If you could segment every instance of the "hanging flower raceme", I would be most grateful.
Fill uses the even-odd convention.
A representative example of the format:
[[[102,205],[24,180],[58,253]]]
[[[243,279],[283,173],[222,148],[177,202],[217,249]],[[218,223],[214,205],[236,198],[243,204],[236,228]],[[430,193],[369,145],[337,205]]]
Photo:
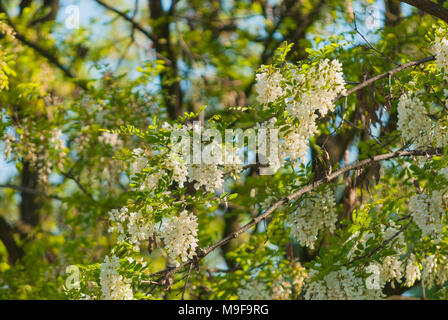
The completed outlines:
[[[104,261],[101,265],[100,270],[100,281],[102,296],[101,294],[101,299],[106,300],[129,300],[133,299],[133,293],[131,285],[129,280],[118,274],[118,270],[120,266],[120,259],[114,255],[111,257],[106,256]]]
[[[119,210],[115,208],[108,213],[111,224],[108,231],[110,232],[117,231],[118,233],[118,242],[130,242],[134,247],[138,252],[141,242],[147,240],[151,236],[155,236],[157,233],[155,227],[147,217],[144,217],[140,211],[131,211],[126,207],[124,207]]]
[[[183,263],[193,258],[196,254],[196,250],[198,246],[198,241],[197,237],[198,233],[198,225],[197,218],[193,213],[183,210],[179,215],[163,223],[161,237],[163,240],[169,257],[175,261],[177,266],[181,265],[177,259],[179,258]]]
[[[302,245],[307,246],[312,249],[320,231],[327,228],[331,231],[335,231],[335,224],[337,220],[336,205],[333,193],[329,188],[321,192],[314,192],[302,200],[296,210],[288,215],[287,221],[291,226],[291,235]]]
[[[282,86],[282,81],[284,81],[283,77],[278,71],[272,72],[266,71],[256,74],[256,80],[255,89],[257,93],[257,100],[260,104],[265,105],[270,102],[272,102],[278,99],[286,93]]]
[[[308,300],[362,300],[367,299],[374,300],[384,298],[380,287],[370,289],[366,287],[366,283],[363,278],[357,275],[354,269],[352,269],[345,267],[341,267],[341,269],[329,273],[320,280],[312,282],[307,286],[304,297]],[[310,273],[310,278],[316,276],[316,270],[312,270]]]
[[[266,286],[263,282],[255,279],[249,281],[243,280],[240,284],[237,293],[240,300],[267,300],[271,299],[269,292],[266,287]]]
[[[444,201],[444,192],[435,190],[431,195],[425,194],[418,194],[411,197],[409,204],[410,213],[414,221],[421,230],[423,237],[429,236],[435,241],[441,241],[443,234],[443,218],[445,214]]]
[[[448,71],[448,39],[445,37],[436,36],[435,41],[433,46],[433,50],[436,58],[436,63],[439,69],[444,70],[447,75]]]
[[[335,106],[334,101],[338,95],[345,95],[346,92],[341,63],[337,60],[324,59],[314,66],[302,73],[291,66],[288,72],[292,78],[286,81],[279,72],[270,70],[257,74],[257,82],[256,86],[257,96],[257,101],[266,106],[267,103],[277,101],[284,102],[285,110],[290,118],[299,120],[299,125],[294,125],[288,124],[283,126],[281,132],[280,140],[279,154],[282,159],[287,159],[294,160],[299,159],[304,163],[308,150],[308,139],[315,135],[317,131],[317,120],[319,116],[323,117],[329,112],[334,111]]]

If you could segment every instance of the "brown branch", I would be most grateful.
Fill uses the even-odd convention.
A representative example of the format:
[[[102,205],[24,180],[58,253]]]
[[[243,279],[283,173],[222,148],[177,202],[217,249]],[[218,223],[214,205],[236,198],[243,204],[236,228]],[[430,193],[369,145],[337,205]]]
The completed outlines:
[[[261,221],[271,215],[277,209],[281,206],[315,189],[324,184],[334,180],[341,175],[350,171],[370,165],[374,163],[394,158],[410,156],[424,156],[440,154],[442,150],[436,149],[431,149],[429,150],[417,150],[407,151],[401,150],[385,154],[375,156],[371,158],[356,162],[338,170],[333,173],[306,186],[289,195],[285,198],[280,200],[275,203],[263,213],[254,218],[248,223],[236,231],[219,241],[204,250],[200,249],[198,255],[197,259],[200,260],[216,249],[220,248],[232,240],[238,237],[255,226]],[[181,270],[196,261],[193,259],[179,265],[178,267],[168,268],[152,274],[151,276],[154,276],[166,274],[167,277]]]
[[[13,185],[9,184],[0,184],[0,188],[7,188],[12,189],[25,193],[41,196],[48,198],[54,199],[62,201],[63,199],[62,197],[55,195],[48,194],[34,189],[22,186]]]
[[[446,22],[448,22],[448,9],[444,8],[443,6],[429,0],[401,0],[401,2],[404,2],[421,10]]]
[[[414,61],[403,64],[382,74],[378,75],[367,80],[352,88],[348,90],[345,96],[348,96],[353,93],[358,91],[363,88],[368,86],[373,83],[381,79],[388,77],[390,77],[399,72],[410,67],[415,66],[431,61],[435,60],[435,56],[430,56]],[[344,95],[340,95],[332,102],[335,102],[343,97],[344,97]]]
[[[181,300],[184,300],[184,296],[188,283],[189,277],[190,279],[191,272],[193,265],[194,264],[190,264],[190,265],[187,277],[186,278],[185,283],[183,287],[182,292]]]

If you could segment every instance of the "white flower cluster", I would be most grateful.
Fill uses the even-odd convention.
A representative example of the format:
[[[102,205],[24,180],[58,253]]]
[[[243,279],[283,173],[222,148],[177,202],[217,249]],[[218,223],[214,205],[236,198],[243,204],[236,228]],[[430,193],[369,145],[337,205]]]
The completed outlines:
[[[334,110],[335,106],[333,101],[339,94],[346,95],[345,82],[343,78],[342,66],[338,60],[333,60],[325,59],[319,63],[317,67],[313,66],[305,76],[301,75],[297,78],[297,88],[295,92],[295,96],[287,102],[286,112],[293,117],[300,120],[300,125],[297,127],[293,127],[282,136],[284,142],[281,149],[283,155],[292,159],[301,159],[303,162],[307,152],[307,142],[317,131],[317,121],[318,115],[317,110],[322,118],[329,112]]]
[[[188,173],[188,167],[185,163],[181,156],[175,153],[171,153],[169,157],[167,158],[166,163],[166,167],[168,170],[172,170],[173,174],[173,180],[177,182],[180,187],[183,187],[185,182],[187,181]]]
[[[266,289],[266,285],[262,282],[256,279],[249,281],[243,280],[240,285],[237,291],[237,294],[240,300],[270,300],[271,298],[270,294]]]
[[[120,266],[120,262],[119,258],[114,255],[110,259],[107,255],[104,261],[101,265],[100,270],[100,282],[102,294],[101,298],[104,300],[129,300],[133,299],[133,293],[132,288],[129,281],[122,276],[118,274],[117,270],[118,270]]]
[[[177,258],[184,262],[196,255],[196,249],[198,246],[198,225],[197,218],[194,214],[184,210],[180,214],[164,222],[159,231],[151,221],[140,212],[131,211],[126,207],[119,209],[113,209],[108,213],[111,225],[108,230],[109,232],[118,231],[118,242],[129,242],[134,246],[134,250],[139,251],[140,243],[151,238],[159,239],[162,238],[169,256],[179,265]]]
[[[410,287],[414,285],[415,282],[419,280],[423,280],[425,287],[430,288],[436,285],[442,286],[448,279],[448,258],[440,254],[433,254],[425,257],[421,263],[418,262],[415,255],[412,253],[407,262],[406,269],[406,285]]]
[[[432,123],[431,119],[427,115],[427,111],[424,105],[417,95],[409,92],[400,97],[398,105],[398,123],[397,121],[398,130],[401,131],[402,137],[407,141],[412,141],[417,147],[430,145],[432,140],[429,134],[431,131]]]
[[[100,143],[105,143],[103,144],[109,145],[114,149],[119,149],[123,146],[123,142],[120,138],[118,133],[104,132],[99,136],[99,139]]]
[[[343,267],[339,270],[330,272],[329,274],[325,275],[323,279],[309,283],[306,289],[304,296],[306,300],[368,300],[382,299],[383,295],[380,289],[368,289],[363,278],[359,276],[357,276],[355,270]],[[312,270],[310,273],[310,278],[314,277],[318,271]]]
[[[430,236],[436,241],[440,241],[442,238],[443,226],[442,219],[445,214],[443,201],[444,195],[442,191],[434,190],[431,195],[425,194],[417,194],[411,197],[409,204],[410,213],[414,221],[422,231],[422,237]]]
[[[439,69],[444,69],[445,73],[446,74],[448,73],[448,38],[443,38],[437,37],[436,36],[435,41],[433,48],[434,53],[436,57],[436,63]],[[445,76],[446,79],[446,75]]]
[[[242,168],[242,161],[237,151],[236,147],[221,144],[217,139],[212,139],[204,132],[202,139],[208,139],[212,140],[210,143],[201,145],[202,154],[201,155],[201,161],[194,161],[194,159],[185,159],[185,156],[191,156],[189,139],[175,143],[172,147],[170,152],[167,156],[165,163],[167,169],[173,172],[173,180],[177,182],[183,188],[185,181],[194,182],[194,187],[198,190],[203,186],[209,193],[223,188],[224,178],[224,173],[231,173],[234,178]],[[179,125],[175,126],[165,123],[163,128],[172,132],[176,131],[178,135],[188,137],[191,130],[201,130],[189,123],[182,126]]]
[[[30,163],[37,171],[40,182],[47,183],[49,176],[55,167],[62,171],[65,157],[67,156],[62,130],[58,128],[52,128],[48,131],[44,131],[37,129],[29,119],[23,118],[20,125],[22,130],[16,132],[16,134],[6,133],[0,138],[4,139],[6,145],[5,150],[5,159],[11,157],[12,150],[14,153],[12,161],[21,157]]]
[[[329,112],[334,110],[335,106],[333,101],[339,94],[346,95],[345,82],[343,77],[342,66],[338,60],[333,60],[325,59],[319,63],[317,67],[313,66],[308,72],[304,78],[301,74],[297,79],[298,89],[295,93],[295,98],[291,102],[287,104],[287,111],[293,117],[305,122],[304,126],[307,127],[310,132],[314,133],[316,129],[314,121],[317,118],[316,111],[319,111],[321,117],[325,116]]]
[[[274,300],[287,300],[291,298],[292,291],[292,287],[291,283],[281,278],[277,278],[273,283],[271,289],[271,298]]]
[[[293,126],[286,131],[281,131],[281,136],[282,142],[280,146],[280,152],[282,159],[289,158],[292,160],[300,158],[301,162],[305,162],[305,158],[308,153],[308,140],[312,135],[312,131],[308,131],[307,127],[301,126],[297,127]]]
[[[448,128],[440,121],[433,120],[429,117],[428,112],[419,96],[421,91],[415,93],[409,92],[400,97],[397,110],[398,110],[398,119],[397,126],[404,140],[411,141],[417,147],[427,147],[434,146],[438,148],[442,148],[448,144]]]
[[[368,289],[381,289],[385,286],[387,282],[391,282],[391,286],[394,287],[394,280],[398,281],[400,284],[403,273],[403,267],[398,255],[390,255],[382,259],[381,263],[373,262],[366,267],[366,272],[373,274],[366,279],[366,285]]]
[[[365,269],[366,272],[371,274],[366,280],[366,285],[368,289],[382,289],[389,281],[392,287],[396,286],[394,280],[400,283],[404,272],[404,267],[400,257],[405,251],[406,245],[403,233],[400,233],[400,225],[396,224],[393,220],[389,220],[388,226],[381,224],[379,225],[381,237],[379,241],[384,242],[393,239],[386,247],[393,250],[397,253],[381,258],[381,261],[375,261],[369,264]],[[349,260],[355,259],[359,256],[365,255],[370,250],[367,245],[368,241],[377,237],[374,232],[365,232],[353,245],[347,256]],[[346,242],[346,243],[359,236],[359,231],[356,231]],[[356,253],[356,252],[360,247],[365,249],[363,251]]]
[[[284,80],[282,76],[279,72],[273,72],[269,73],[267,70],[263,72],[256,75],[256,80],[255,89],[257,93],[257,101],[261,104],[265,105],[270,102],[272,102],[283,96],[285,92],[280,83]]]
[[[141,241],[147,240],[151,236],[155,235],[155,229],[152,223],[149,222],[147,218],[143,217],[142,212],[129,212],[128,207],[124,207],[119,210],[115,208],[108,213],[109,219],[112,224],[109,228],[109,232],[118,231],[118,242],[129,241],[134,247],[138,252]]]
[[[297,210],[288,215],[287,221],[291,226],[291,234],[301,245],[305,245],[312,249],[314,248],[314,243],[317,239],[319,232],[325,228],[327,228],[332,232],[335,228],[335,224],[337,220],[336,207],[333,192],[328,188],[322,192],[314,192],[301,201],[300,205]]]
[[[257,96],[257,100],[264,105],[280,98],[288,92],[292,95],[285,99],[286,106],[286,110],[291,117],[300,120],[300,126],[291,126],[286,130],[282,130],[280,138],[282,141],[279,151],[282,159],[289,158],[292,160],[299,159],[303,162],[307,154],[307,140],[317,132],[317,122],[318,115],[315,111],[319,111],[321,117],[325,116],[329,111],[333,111],[335,107],[333,100],[340,94],[346,94],[341,63],[337,60],[324,59],[317,66],[313,66],[306,74],[297,73],[296,70],[292,69],[294,87],[281,84],[284,80],[279,72],[275,72],[269,75],[266,71],[257,75],[257,82],[256,86]],[[282,85],[288,90],[283,89]]]
[[[304,269],[300,263],[301,262],[295,262],[293,265],[292,278],[292,282],[295,293],[298,294],[301,292],[305,282],[305,279],[308,278],[308,275],[305,268]]]
[[[430,288],[436,285],[440,286],[444,285],[448,278],[448,258],[440,254],[436,253],[428,256],[423,260],[422,267],[422,274],[421,276],[427,288]]]
[[[197,190],[203,186],[208,192],[212,192],[218,189],[222,189],[224,180],[223,177],[223,171],[215,164],[206,164],[202,163],[200,164],[192,164],[189,168],[188,175],[189,173],[189,180],[195,181],[194,186]]]
[[[414,254],[411,254],[407,261],[406,268],[405,270],[406,286],[410,287],[414,285],[415,281],[420,280],[421,276],[421,273],[419,264]]]
[[[197,218],[194,214],[184,210],[177,216],[168,221],[164,222],[162,228],[162,237],[169,256],[176,261],[176,265],[179,266],[180,264],[177,260],[178,256],[182,260],[180,261],[185,262],[193,258],[196,254],[196,250],[198,246],[198,225]]]
[[[147,161],[144,155],[145,155],[145,151],[141,148],[137,148],[132,150],[132,156],[133,160],[131,164],[131,169],[133,173],[138,172],[145,168]]]

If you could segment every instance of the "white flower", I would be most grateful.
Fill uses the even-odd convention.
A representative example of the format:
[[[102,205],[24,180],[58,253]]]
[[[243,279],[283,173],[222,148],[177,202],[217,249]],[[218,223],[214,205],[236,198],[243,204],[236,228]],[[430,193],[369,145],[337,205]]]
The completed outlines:
[[[176,261],[176,265],[179,266],[180,264],[176,258],[180,258],[183,263],[193,258],[196,254],[196,249],[198,246],[198,241],[197,237],[198,233],[198,225],[197,218],[194,214],[184,210],[177,216],[163,223],[162,228],[162,237],[169,256]]]
[[[441,253],[437,253],[425,257],[422,264],[422,273],[421,277],[424,282],[426,287],[430,288],[436,285],[442,286],[448,279],[448,260],[446,256],[439,254]],[[437,248],[440,249],[440,247]]]
[[[295,262],[293,265],[292,276],[292,282],[294,289],[295,293],[298,294],[302,291],[302,288],[304,284],[305,280],[308,276],[306,269],[302,267],[302,266],[299,262]]]
[[[223,177],[223,171],[215,164],[206,164],[202,163],[200,164],[193,164],[189,166],[188,174],[190,181],[195,181],[194,185],[197,190],[203,185],[207,191],[212,192],[218,189],[222,189],[224,180]]]
[[[107,255],[104,261],[101,265],[100,272],[100,282],[102,294],[101,298],[104,300],[129,300],[133,299],[133,294],[131,286],[128,280],[122,276],[118,274],[117,270],[120,266],[119,258],[114,255],[110,259]]]
[[[300,159],[303,163],[308,153],[308,134],[303,132],[303,127],[299,127],[285,133],[283,133],[283,140],[280,147],[282,158],[288,158],[288,156],[291,160]]]
[[[263,72],[256,75],[256,80],[255,89],[257,93],[257,101],[262,104],[266,104],[274,101],[281,97],[285,93],[281,85],[281,81],[283,81],[283,77],[279,72],[275,72],[271,74],[267,72]]]
[[[271,290],[271,298],[274,300],[289,300],[292,293],[292,289],[291,291],[292,286],[291,283],[281,278],[277,278],[272,285]]]
[[[240,300],[267,300],[271,299],[269,293],[266,289],[266,288],[265,284],[255,279],[248,282],[245,280],[242,281],[239,288],[238,289],[237,293]]]
[[[188,171],[188,167],[182,157],[181,157],[177,154],[173,152],[169,156],[166,161],[166,168],[173,171],[173,180],[177,182],[178,183],[180,187],[183,187],[185,182],[187,181]]]
[[[421,276],[419,265],[414,254],[412,254],[408,260],[407,262],[405,274],[406,278],[406,286],[410,287],[414,285],[415,281],[420,280]]]
[[[333,60],[325,59],[319,63],[318,67],[314,66],[306,74],[305,79],[302,74],[296,79],[300,89],[296,94],[297,103],[291,102],[287,105],[287,110],[290,115],[302,121],[309,121],[308,127],[315,118],[315,111],[319,111],[321,116],[325,116],[329,111],[333,111],[335,107],[333,101],[339,94],[346,95],[345,82],[343,78],[342,65],[337,59]],[[314,131],[314,123],[311,127]]]
[[[444,69],[445,73],[445,75],[448,71],[448,38],[443,38],[437,37],[436,36],[435,41],[433,48],[434,53],[436,57],[436,63],[439,69]],[[445,77],[446,79],[446,74]]]
[[[119,138],[119,134],[117,133],[106,132],[102,132],[101,136],[99,137],[99,141],[102,143],[109,145],[113,148],[116,149],[120,149],[123,145],[123,141]]]
[[[118,233],[118,241],[120,242],[129,241],[134,247],[138,252],[141,241],[147,240],[151,236],[156,236],[156,231],[155,226],[148,220],[150,219],[144,217],[141,212],[129,212],[128,207],[124,207],[119,210],[115,209],[111,210],[108,214],[109,215],[109,219],[112,225],[108,231],[112,232],[116,230]]]
[[[377,263],[372,263],[364,270],[368,273],[372,273],[371,274],[367,279],[366,277],[366,288],[368,289],[372,289],[377,290],[381,289],[380,276],[380,268]]]
[[[287,219],[288,223],[291,224],[291,235],[295,238],[303,245],[307,246],[312,249],[314,248],[314,244],[320,231],[327,227],[330,231],[334,231],[337,219],[336,206],[333,193],[329,188],[320,193],[313,193],[308,197],[301,201],[300,205],[297,210],[290,214]]]
[[[448,129],[442,120],[433,120],[429,117],[429,113],[426,108],[419,95],[424,93],[419,91],[415,93],[409,92],[401,96],[397,107],[398,113],[398,128],[404,140],[411,141],[417,147],[427,147],[434,146],[438,148],[442,148],[448,145]]]
[[[144,156],[144,150],[140,148],[137,148],[133,150],[132,155],[134,160],[133,161],[131,165],[131,169],[133,173],[140,172],[146,165],[147,161]]]
[[[397,109],[398,111],[398,121],[397,123],[398,129],[401,133],[404,140],[408,141],[412,140],[417,147],[423,147],[431,145],[432,139],[430,133],[431,133],[432,121],[427,115],[427,111],[423,103],[416,94],[409,92],[400,97]]]
[[[381,267],[381,278],[384,282],[388,282],[394,280],[400,281],[402,277],[402,275],[403,269],[400,261],[398,257],[398,255],[390,255],[392,256],[387,256],[382,260]],[[392,286],[394,285],[392,282]]]
[[[436,241],[440,241],[442,237],[443,227],[442,218],[444,214],[443,199],[443,192],[435,190],[431,195],[423,194],[418,194],[411,197],[409,204],[410,213],[418,227],[422,230],[422,237],[430,236]]]
[[[368,289],[363,279],[356,275],[355,271],[346,267],[343,267],[339,270],[330,272],[329,274],[325,275],[323,279],[312,282],[308,285],[304,296],[306,300],[365,300],[380,299],[384,297],[380,289]],[[317,271],[313,269],[310,273],[310,278],[316,276]]]

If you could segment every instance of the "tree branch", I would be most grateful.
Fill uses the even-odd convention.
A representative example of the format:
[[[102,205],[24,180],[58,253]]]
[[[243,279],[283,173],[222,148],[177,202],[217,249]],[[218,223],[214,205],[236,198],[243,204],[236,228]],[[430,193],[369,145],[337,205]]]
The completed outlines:
[[[59,196],[55,195],[47,194],[43,192],[30,188],[22,186],[13,185],[9,184],[0,184],[0,188],[7,188],[12,189],[25,193],[42,196],[58,200],[62,200],[63,198]]]
[[[347,166],[336,171],[335,172],[304,187],[291,194],[285,198],[280,200],[275,203],[263,213],[254,218],[248,223],[236,231],[219,241],[204,250],[199,250],[197,259],[200,260],[216,249],[221,247],[239,236],[258,224],[258,223],[272,214],[277,209],[281,206],[307,193],[312,191],[325,183],[335,180],[339,176],[352,170],[361,168],[372,164],[378,162],[395,158],[411,156],[424,156],[440,154],[442,150],[436,149],[432,149],[428,150],[417,150],[407,151],[401,150],[385,154],[375,156],[369,159],[366,159]],[[151,276],[161,275],[165,274],[169,276],[181,270],[196,261],[193,259],[179,265],[178,267],[168,268],[152,274]]]
[[[400,65],[393,69],[384,73],[371,78],[352,88],[348,90],[345,96],[347,96],[363,88],[368,86],[373,83],[381,79],[388,77],[390,77],[395,74],[405,69],[410,67],[419,65],[430,61],[435,60],[435,56],[430,56],[414,61],[410,62]],[[340,95],[332,102],[335,102],[341,98],[345,95]]]
[[[421,10],[429,14],[445,21],[446,22],[448,22],[448,9],[444,8],[443,6],[429,0],[401,0],[401,2],[404,2]]]

